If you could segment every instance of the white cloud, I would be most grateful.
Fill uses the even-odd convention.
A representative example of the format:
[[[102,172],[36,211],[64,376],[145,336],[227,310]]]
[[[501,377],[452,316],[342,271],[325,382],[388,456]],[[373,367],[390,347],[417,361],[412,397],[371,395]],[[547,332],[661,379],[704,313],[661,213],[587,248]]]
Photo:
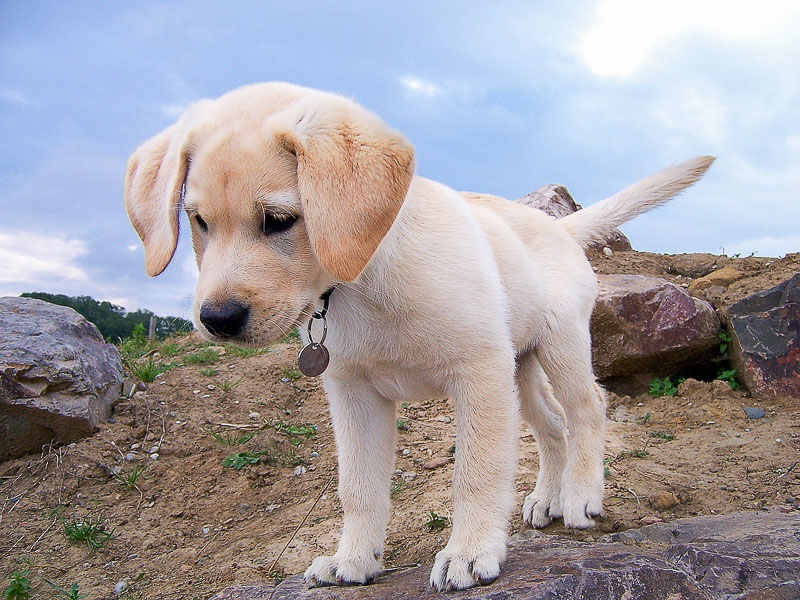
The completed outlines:
[[[166,103],[158,106],[158,110],[165,116],[171,119],[176,119],[184,112],[188,105],[173,103]]]
[[[408,92],[413,95],[428,98],[433,98],[439,96],[443,93],[443,88],[435,83],[411,76],[405,76],[400,79],[400,82],[406,90]]]
[[[793,253],[800,252],[800,235],[775,236],[771,235],[766,235],[758,237],[745,239],[724,245],[724,251],[729,255],[739,254],[744,257],[753,254],[758,256],[781,257],[789,253]]]
[[[800,10],[800,6],[791,0],[766,0],[760,3],[749,0],[676,0],[652,2],[637,0],[603,0],[598,5],[596,23],[580,37],[576,50],[579,57],[596,76],[630,76],[646,63],[655,49],[685,33],[699,33],[724,39],[748,42],[769,40],[771,30],[784,24],[787,18]]]
[[[700,139],[711,144],[719,144],[724,141],[728,130],[728,108],[713,90],[702,91],[696,88],[687,88],[677,92],[674,97],[659,102],[653,111],[656,119],[665,131],[671,133],[677,133],[681,139]]]
[[[128,251],[132,253],[138,250],[140,246],[137,244],[130,244],[132,245],[127,245],[126,248]]]
[[[15,283],[35,284],[63,280],[88,280],[87,273],[76,263],[79,258],[88,254],[88,250],[84,241],[76,239],[70,239],[34,232],[18,232],[8,233],[0,232],[0,284]]]
[[[41,102],[31,98],[18,90],[14,89],[5,89],[0,92],[0,98],[9,103],[24,107],[38,107],[42,106]]]

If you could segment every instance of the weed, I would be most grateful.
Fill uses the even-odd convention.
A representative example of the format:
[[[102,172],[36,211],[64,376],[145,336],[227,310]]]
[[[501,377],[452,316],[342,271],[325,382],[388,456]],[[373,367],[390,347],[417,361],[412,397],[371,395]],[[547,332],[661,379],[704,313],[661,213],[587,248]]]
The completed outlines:
[[[188,364],[207,364],[212,363],[219,359],[219,354],[217,350],[206,348],[201,349],[185,355],[184,358]]]
[[[725,355],[731,341],[731,335],[724,329],[719,332],[718,336],[721,342],[719,347],[719,351],[721,355]]]
[[[180,352],[180,346],[175,342],[164,342],[159,346],[159,351],[162,356],[169,357],[177,356]]]
[[[216,368],[210,367],[207,367],[203,368],[199,368],[198,371],[201,374],[205,376],[212,377],[216,376],[218,372]]]
[[[237,471],[240,470],[249,464],[257,464],[262,456],[263,452],[248,452],[235,453],[231,454],[224,459],[222,463],[224,467],[232,468]]]
[[[206,429],[202,430],[220,444],[227,447],[237,446],[246,443],[255,437],[256,432],[254,431],[240,433],[227,431],[221,433]]]
[[[147,467],[142,465],[136,464],[126,473],[115,473],[113,476],[117,481],[125,485],[130,489],[136,489],[137,487],[136,483],[140,476],[143,474]]]
[[[726,381],[733,390],[739,389],[739,382],[735,379],[736,373],[736,369],[720,369],[717,375],[718,380]]]
[[[649,437],[654,438],[662,439],[666,441],[671,441],[675,439],[675,435],[662,431],[652,431],[648,433]]]
[[[171,363],[160,363],[156,362],[150,357],[146,363],[134,363],[131,368],[132,374],[144,382],[147,383],[153,382],[156,376],[167,371],[177,366]]]
[[[293,329],[282,341],[286,343],[291,342],[296,343],[301,341],[300,335],[298,329]]]
[[[230,345],[226,344],[225,347],[227,352],[235,356],[245,358],[264,353],[266,349],[260,348],[246,347]]]
[[[649,390],[650,395],[655,398],[666,396],[674,397],[678,391],[678,387],[686,378],[665,377],[667,378],[655,378],[650,381]]]
[[[82,594],[79,593],[79,586],[77,583],[73,583],[68,590],[65,590],[53,582],[45,578],[45,581],[55,592],[54,598],[61,600],[79,600],[88,596],[88,593]]]
[[[453,443],[449,449],[448,448],[448,453],[450,456],[454,456],[455,454],[456,449],[456,445],[454,444]]]
[[[315,437],[317,433],[317,426],[312,424],[295,425],[278,420],[276,421],[271,420],[265,427],[272,428],[277,432],[286,435],[289,439],[290,444],[297,447],[301,442],[300,436],[307,439],[311,439]]]
[[[637,418],[637,423],[641,425],[645,425],[652,418],[652,414],[648,411],[646,414],[638,419]]]
[[[397,493],[404,487],[402,482],[398,481],[391,484],[390,489],[390,495],[393,495]]]
[[[635,458],[644,458],[648,456],[648,453],[644,450],[639,450],[627,451],[622,451],[615,456],[604,459],[604,463],[606,469],[611,466],[615,463],[626,458],[632,457]]]
[[[2,596],[3,600],[29,600],[31,591],[30,581],[28,578],[29,569],[15,571],[9,576],[10,581],[9,585],[2,591]]]
[[[234,387],[238,386],[245,377],[240,377],[237,381],[233,382],[229,380],[223,380],[220,384],[220,389],[225,392],[229,391]]]
[[[611,472],[609,467],[608,466],[604,466],[604,478],[608,478],[610,476]]]
[[[295,380],[300,379],[301,375],[297,370],[283,369],[282,373],[284,378],[291,380]]]
[[[406,419],[399,418],[396,422],[396,426],[398,430],[403,431],[408,431],[408,420]]]
[[[449,522],[447,517],[440,515],[433,511],[428,511],[430,518],[424,525],[431,531],[444,528],[448,526]]]
[[[77,519],[73,516],[71,521],[62,520],[65,536],[72,541],[84,541],[92,554],[97,549],[103,548],[108,541],[112,537],[114,530],[107,532],[104,529],[104,525],[100,519],[93,519],[88,516],[82,519]]]

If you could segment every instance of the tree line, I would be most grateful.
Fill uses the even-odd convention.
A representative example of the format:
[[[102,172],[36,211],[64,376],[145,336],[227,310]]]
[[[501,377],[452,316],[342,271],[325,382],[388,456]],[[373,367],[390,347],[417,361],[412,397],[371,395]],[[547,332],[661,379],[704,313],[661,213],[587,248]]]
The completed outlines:
[[[98,301],[89,296],[82,296],[72,297],[61,294],[52,294],[36,292],[21,293],[22,297],[34,298],[55,304],[70,307],[97,326],[106,341],[113,342],[133,336],[135,328],[138,332],[147,332],[149,328],[150,317],[155,315],[150,311],[141,309],[131,312],[126,312],[124,308],[113,304],[107,301]],[[155,332],[157,337],[162,338],[182,332],[193,331],[192,322],[175,316],[160,317],[156,316],[156,325]]]

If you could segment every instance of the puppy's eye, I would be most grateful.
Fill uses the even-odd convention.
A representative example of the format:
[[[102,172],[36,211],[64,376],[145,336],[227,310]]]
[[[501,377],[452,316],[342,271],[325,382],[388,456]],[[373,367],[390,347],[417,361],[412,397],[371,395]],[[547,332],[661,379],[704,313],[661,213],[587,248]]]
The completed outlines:
[[[275,214],[265,213],[263,217],[262,226],[261,228],[263,233],[268,235],[281,232],[289,229],[294,223],[297,217],[287,214]]]
[[[208,230],[208,226],[204,219],[198,215],[195,215],[195,219],[198,225],[203,232],[207,232]]]

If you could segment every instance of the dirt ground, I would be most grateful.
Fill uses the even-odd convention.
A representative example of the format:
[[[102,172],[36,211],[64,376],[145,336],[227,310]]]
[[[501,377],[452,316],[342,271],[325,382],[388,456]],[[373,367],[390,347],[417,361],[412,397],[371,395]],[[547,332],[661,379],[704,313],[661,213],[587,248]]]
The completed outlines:
[[[157,377],[147,390],[117,404],[112,420],[91,438],[0,464],[0,589],[14,570],[25,569],[39,598],[53,597],[45,578],[67,590],[74,582],[90,599],[115,598],[114,587],[124,588],[119,597],[157,599],[206,599],[228,585],[301,573],[315,556],[334,552],[342,516],[337,494],[335,443],[324,393],[319,380],[296,376],[298,342],[286,341],[260,353],[239,357],[231,347],[204,364],[188,362],[205,345],[194,335],[169,341],[171,356],[159,360],[183,364]],[[766,508],[793,511],[800,507],[800,468],[796,468],[800,446],[800,400],[754,398],[724,382],[686,380],[675,397],[651,398],[643,376],[639,381],[610,384],[605,513],[594,530],[574,533],[555,523],[544,531],[591,540],[609,532],[682,517]],[[429,562],[446,541],[451,527],[430,528],[431,511],[448,518],[451,508],[453,413],[451,402],[430,400],[398,407],[399,444],[392,488],[392,514],[385,552],[387,568]],[[710,255],[667,256],[627,252],[592,258],[598,272],[654,274],[682,285],[727,263],[744,274],[739,281],[705,295],[720,309],[751,292],[768,288],[800,271],[800,254],[778,259],[717,257]],[[536,442],[528,431],[523,429],[517,483],[517,511],[510,524],[511,534],[522,530],[521,508],[524,496],[532,490],[537,470]],[[96,522],[113,536],[92,552],[85,543],[67,540],[63,522]],[[228,455],[249,451],[258,462],[236,469],[222,465]],[[113,477],[115,470],[124,478],[139,464],[147,467],[131,487]],[[761,407],[767,416],[752,421],[742,408]],[[237,446],[224,444],[249,431],[255,436]]]

